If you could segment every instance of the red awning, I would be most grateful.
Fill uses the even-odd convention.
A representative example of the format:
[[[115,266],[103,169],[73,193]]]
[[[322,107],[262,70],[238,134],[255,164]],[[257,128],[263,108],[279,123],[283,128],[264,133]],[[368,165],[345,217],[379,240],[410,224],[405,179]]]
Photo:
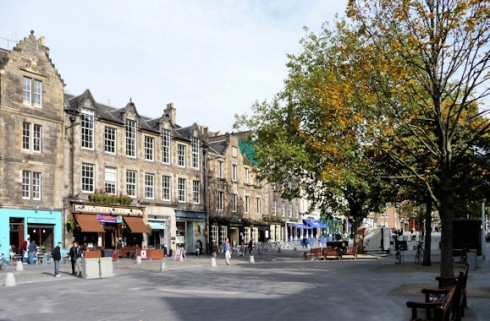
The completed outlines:
[[[100,223],[97,219],[96,215],[76,214],[75,213],[75,218],[83,233],[84,232],[104,232],[104,230]]]
[[[130,229],[132,233],[149,233],[149,230],[145,223],[144,223],[142,218],[138,217],[134,217],[124,216],[123,218],[127,225]]]

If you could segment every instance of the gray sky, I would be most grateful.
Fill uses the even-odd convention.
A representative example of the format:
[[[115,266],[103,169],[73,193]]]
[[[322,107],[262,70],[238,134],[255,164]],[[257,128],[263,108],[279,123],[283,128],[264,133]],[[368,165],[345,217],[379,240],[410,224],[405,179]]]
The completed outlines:
[[[212,131],[230,131],[236,114],[249,113],[251,105],[256,101],[269,100],[280,90],[287,75],[287,55],[301,52],[299,41],[305,34],[302,26],[307,26],[311,31],[319,32],[324,21],[333,23],[335,14],[343,15],[347,0],[174,0],[86,0],[82,1],[30,0],[0,0],[0,47],[11,49],[17,41],[29,35],[30,30],[34,30],[36,37],[45,36],[50,55],[66,84],[65,92],[77,95],[89,88],[97,101],[118,108],[124,107],[131,97],[141,115],[154,118],[161,116],[167,103],[173,102],[177,110],[177,124],[187,126],[195,122],[208,127]]]

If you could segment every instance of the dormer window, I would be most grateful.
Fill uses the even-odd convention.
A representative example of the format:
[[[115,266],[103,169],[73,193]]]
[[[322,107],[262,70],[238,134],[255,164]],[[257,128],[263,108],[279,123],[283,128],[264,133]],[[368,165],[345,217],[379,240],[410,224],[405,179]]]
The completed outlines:
[[[126,156],[135,158],[136,156],[136,121],[127,119],[126,122],[125,128],[126,138]]]
[[[81,132],[82,130],[81,137],[82,141],[81,142],[82,148],[89,149],[94,149],[94,111],[86,109],[83,109],[81,115]]]

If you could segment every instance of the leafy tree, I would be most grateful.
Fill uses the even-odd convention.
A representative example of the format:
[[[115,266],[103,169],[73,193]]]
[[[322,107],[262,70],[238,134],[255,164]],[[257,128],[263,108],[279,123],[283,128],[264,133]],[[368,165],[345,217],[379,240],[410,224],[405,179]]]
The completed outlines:
[[[488,151],[477,147],[481,139],[488,136],[490,123],[484,116],[487,112],[481,103],[488,96],[489,62],[490,12],[489,1],[461,0],[395,0],[391,1],[373,0],[350,0],[347,11],[352,23],[340,26],[339,31],[346,37],[345,58],[349,67],[344,75],[355,78],[357,90],[369,92],[374,101],[358,100],[367,111],[366,116],[376,115],[370,121],[378,125],[369,134],[369,140],[379,151],[401,166],[401,176],[417,178],[423,185],[439,211],[442,226],[441,249],[441,275],[453,275],[452,244],[452,220],[454,216],[455,200],[463,195],[471,179],[474,188],[488,183]],[[410,143],[399,133],[411,133]],[[355,46],[350,46],[352,39],[356,39]],[[418,166],[423,162],[431,166]]]
[[[370,211],[378,210],[382,200],[383,182],[373,175],[370,162],[362,156],[368,146],[364,146],[360,137],[365,125],[361,114],[343,101],[351,94],[350,85],[342,80],[334,63],[331,68],[325,63],[330,56],[342,59],[336,46],[330,45],[338,40],[326,29],[321,38],[313,34],[302,40],[304,52],[296,56],[290,54],[289,75],[285,83],[285,88],[270,102],[257,103],[252,107],[253,115],[237,117],[236,127],[245,127],[251,132],[257,159],[261,166],[260,176],[281,187],[283,197],[292,198],[302,196],[307,197],[314,206],[327,213],[333,210],[349,215],[357,228]]]

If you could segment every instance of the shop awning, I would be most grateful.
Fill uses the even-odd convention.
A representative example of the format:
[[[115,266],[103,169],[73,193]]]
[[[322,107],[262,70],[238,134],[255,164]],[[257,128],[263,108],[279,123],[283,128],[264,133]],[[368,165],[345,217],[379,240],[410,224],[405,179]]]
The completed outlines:
[[[327,228],[327,226],[322,222],[317,220],[313,220],[305,219],[304,220],[308,226],[315,228]]]
[[[83,233],[84,232],[104,232],[104,230],[100,223],[97,219],[97,216],[95,215],[79,214],[75,214],[75,218]]]
[[[146,226],[141,217],[125,217],[127,216],[123,217],[126,224],[130,229],[132,233],[148,233],[149,231],[148,227]]]

